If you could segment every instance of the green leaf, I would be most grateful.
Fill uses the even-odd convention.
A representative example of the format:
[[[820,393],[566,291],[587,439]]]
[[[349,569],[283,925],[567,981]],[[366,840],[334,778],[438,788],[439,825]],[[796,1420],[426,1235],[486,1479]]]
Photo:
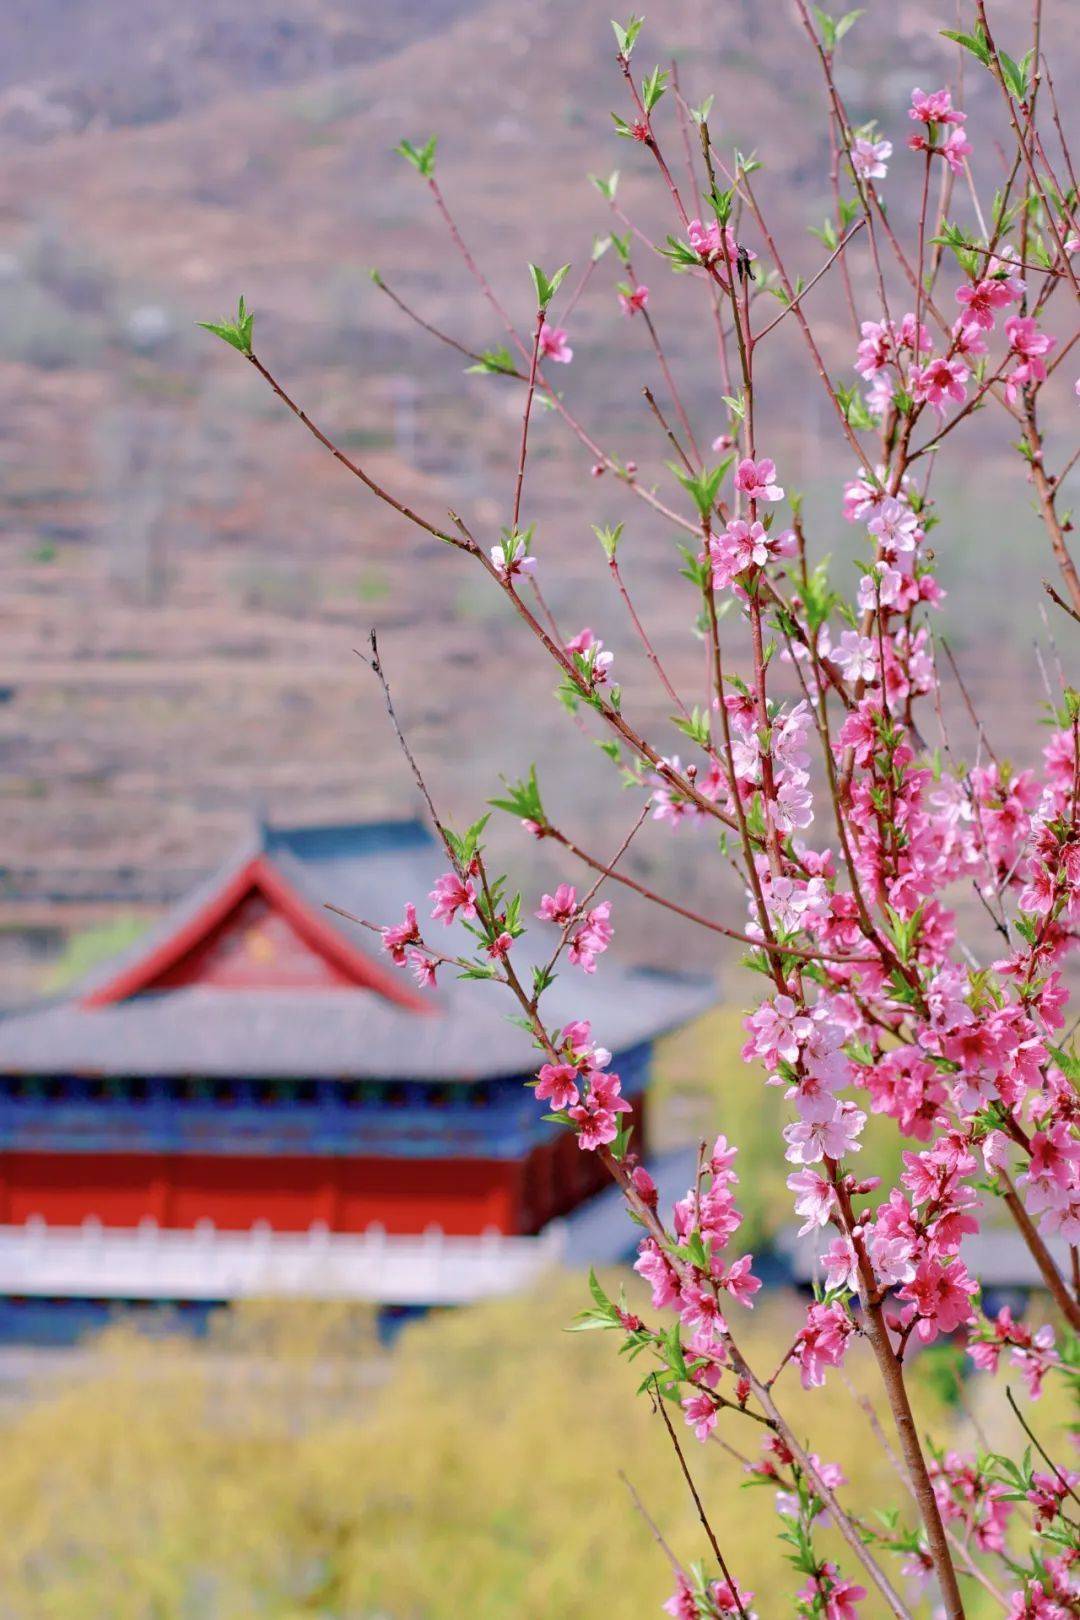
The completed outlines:
[[[710,746],[710,719],[709,712],[695,705],[688,720],[678,715],[671,717],[677,729],[705,750]]]
[[[610,202],[615,199],[620,176],[620,171],[614,169],[606,180],[601,176],[590,173],[589,180],[605,199]]]
[[[1018,101],[1022,101],[1027,93],[1028,67],[1031,57],[1025,57],[1023,64],[1015,61],[1005,51],[998,49],[998,57],[1006,84],[1012,96]]]
[[[831,53],[863,14],[863,9],[856,9],[836,20],[815,5],[814,12],[821,29],[822,44],[827,53]]]
[[[631,55],[639,33],[645,19],[632,14],[625,26],[619,24],[612,19],[612,26],[620,56],[627,58]]]
[[[527,778],[515,780],[502,779],[504,790],[503,797],[488,799],[491,808],[497,808],[542,827],[548,823],[543,807],[538,783],[536,767],[532,764]]]
[[[613,527],[592,525],[593,531],[600,543],[609,562],[614,561],[619,543],[623,532],[624,525],[620,523]]]
[[[835,250],[838,244],[838,239],[834,223],[827,218],[821,227],[808,227],[810,234],[814,235],[830,251]]]
[[[437,137],[431,137],[422,147],[418,147],[404,138],[395,148],[395,152],[406,159],[422,177],[429,179],[434,176]]]
[[[1049,1050],[1062,1073],[1074,1084],[1080,1083],[1080,1058],[1060,1047],[1050,1046]]]
[[[466,374],[480,374],[517,375],[517,369],[512,356],[504,345],[493,349],[484,350],[476,363],[466,368]]]
[[[991,58],[987,39],[981,25],[977,25],[973,35],[954,30],[940,30],[941,36],[951,40],[972,53],[986,66],[990,65]]]
[[[708,519],[713,509],[722,479],[734,460],[734,455],[729,455],[714,469],[703,468],[699,474],[689,473],[676,463],[669,463],[669,468],[693,499],[703,521]]]
[[[657,65],[651,74],[642,81],[642,98],[647,114],[651,112],[666,91],[669,74]]]
[[[248,312],[243,295],[239,298],[237,314],[234,320],[219,323],[209,322],[197,322],[199,327],[209,331],[243,354],[250,356],[252,352],[253,313]]]
[[[530,263],[529,269],[536,295],[538,309],[546,312],[554,296],[570,268],[569,264],[563,265],[549,278],[539,266]]]
[[[842,16],[836,24],[836,34],[837,42],[840,42],[864,13],[864,8],[858,8]]]
[[[667,1364],[679,1379],[689,1379],[689,1370],[686,1363],[680,1335],[680,1322],[675,1320],[662,1341]]]

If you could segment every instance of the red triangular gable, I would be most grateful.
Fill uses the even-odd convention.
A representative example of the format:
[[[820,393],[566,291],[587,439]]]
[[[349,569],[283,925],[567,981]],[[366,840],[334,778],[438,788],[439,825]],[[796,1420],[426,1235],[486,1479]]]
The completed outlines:
[[[226,989],[367,989],[413,1011],[431,1012],[434,1007],[395,972],[351,944],[282,875],[265,855],[257,855],[240,867],[205,904],[144,955],[85,997],[86,1008],[110,1005],[147,992],[160,992],[195,985]]]

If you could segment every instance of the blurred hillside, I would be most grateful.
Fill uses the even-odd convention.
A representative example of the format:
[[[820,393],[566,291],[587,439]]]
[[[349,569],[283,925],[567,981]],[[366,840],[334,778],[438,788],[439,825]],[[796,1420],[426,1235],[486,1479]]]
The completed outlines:
[[[513,382],[462,375],[460,357],[424,338],[369,281],[371,265],[429,318],[475,348],[502,338],[435,220],[425,188],[391,151],[398,139],[439,133],[439,177],[466,236],[518,320],[531,318],[526,262],[583,264],[610,220],[586,173],[622,167],[621,203],[649,231],[669,229],[644,151],[612,137],[609,108],[622,105],[605,0],[404,0],[394,6],[327,0],[151,0],[133,29],[127,7],[76,0],[42,9],[23,0],[7,7],[0,97],[0,471],[2,821],[9,878],[0,924],[54,939],[58,894],[88,901],[66,918],[99,921],[95,897],[122,867],[135,894],[178,886],[224,854],[255,807],[293,821],[399,810],[412,792],[377,695],[353,650],[375,623],[409,734],[451,816],[471,816],[502,770],[541,763],[558,817],[614,849],[632,814],[595,826],[608,768],[550,699],[552,676],[482,580],[373,502],[302,433],[241,363],[193,326],[249,299],[260,352],[340,444],[434,516],[453,505],[489,543],[508,514],[520,398]],[[642,54],[676,59],[687,96],[717,95],[713,124],[724,144],[762,153],[759,192],[792,269],[811,275],[823,253],[806,229],[827,214],[827,157],[817,71],[785,2],[665,0],[650,10]],[[970,432],[955,483],[941,475],[940,573],[954,595],[949,626],[999,747],[1032,753],[1043,542],[998,426]],[[552,417],[538,422],[526,490],[556,614],[569,633],[590,621],[617,650],[628,706],[655,722],[665,716],[608,591],[589,522],[627,520],[626,570],[659,649],[690,688],[698,672],[670,536],[621,490],[589,479],[589,459]],[[611,449],[663,480],[663,447],[639,397],[656,364],[618,311],[609,255],[570,322],[577,359],[558,379],[571,406]],[[913,178],[902,149],[910,85],[939,80],[950,67],[940,4],[873,5],[844,45],[843,89],[857,118],[876,116],[897,147],[889,192],[895,220],[910,216]],[[790,321],[762,357],[770,442],[788,486],[807,490],[815,552],[851,552],[838,501],[842,461],[821,477],[829,420]],[[703,439],[724,427],[713,349],[687,315],[687,286],[654,261],[637,264]],[[701,884],[693,845],[649,833],[633,858],[679,887]],[[807,305],[826,355],[846,367],[852,342],[838,291],[822,286]],[[976,80],[968,100],[982,168],[993,184],[993,86]],[[1064,6],[1048,7],[1047,44],[1065,84],[1078,48]],[[1027,4],[998,0],[1000,28],[1021,38]],[[868,270],[861,243],[848,255],[857,286]]]

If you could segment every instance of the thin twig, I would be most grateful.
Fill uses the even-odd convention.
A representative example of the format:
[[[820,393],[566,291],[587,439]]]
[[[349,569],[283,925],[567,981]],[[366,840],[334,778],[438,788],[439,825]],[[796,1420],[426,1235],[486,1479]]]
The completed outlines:
[[[737,1586],[731,1574],[685,1460],[681,1445],[667,1412],[658,1377],[654,1373],[655,1405],[662,1418],[678,1460],[680,1468],[693,1500],[700,1522],[706,1533],[740,1616],[747,1620],[747,1614]]]

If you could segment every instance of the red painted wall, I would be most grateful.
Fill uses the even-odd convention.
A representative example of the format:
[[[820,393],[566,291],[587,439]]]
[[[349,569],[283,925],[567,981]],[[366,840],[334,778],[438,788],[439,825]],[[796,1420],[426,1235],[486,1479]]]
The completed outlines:
[[[190,1228],[207,1219],[223,1230],[246,1230],[259,1220],[280,1231],[303,1231],[318,1220],[341,1232],[358,1232],[377,1222],[390,1233],[420,1233],[430,1224],[456,1235],[478,1234],[490,1226],[507,1233],[532,1233],[609,1183],[598,1156],[580,1151],[571,1132],[553,1131],[550,1140],[534,1150],[525,1162],[306,1157],[12,1153],[0,1154],[0,1224],[22,1224],[35,1215],[54,1225],[78,1225],[89,1216],[106,1226],[132,1227],[148,1216],[164,1227]],[[643,1098],[635,1105],[636,1143],[644,1142]]]
[[[321,1220],[333,1230],[357,1232],[376,1222],[395,1233],[418,1233],[434,1223],[450,1234],[479,1233],[489,1226],[508,1232],[519,1231],[521,1165],[499,1161],[447,1161],[189,1156],[21,1154],[0,1154],[0,1223],[21,1224],[35,1214],[56,1225],[77,1225],[90,1215],[106,1226],[133,1226],[147,1216],[168,1227],[190,1228],[204,1218],[222,1229],[244,1230],[261,1220],[280,1231],[302,1231]]]
[[[521,1167],[520,1222],[519,1230],[526,1233],[536,1232],[550,1220],[568,1213],[587,1198],[610,1184],[610,1178],[597,1154],[580,1150],[574,1135],[566,1130],[553,1130],[551,1139],[533,1151]],[[644,1095],[634,1100],[631,1122],[634,1126],[633,1144],[640,1153],[647,1147],[646,1100]]]

